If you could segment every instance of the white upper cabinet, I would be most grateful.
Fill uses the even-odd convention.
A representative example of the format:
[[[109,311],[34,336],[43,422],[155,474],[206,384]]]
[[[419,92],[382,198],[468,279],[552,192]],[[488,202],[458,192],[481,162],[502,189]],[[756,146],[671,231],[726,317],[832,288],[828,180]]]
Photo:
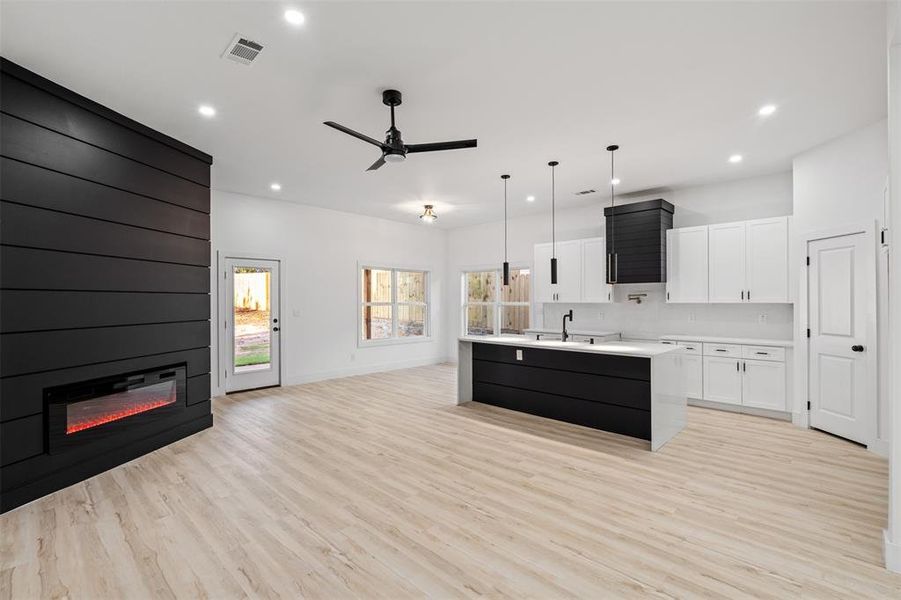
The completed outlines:
[[[666,233],[667,245],[667,273],[666,296],[667,302],[700,303],[708,303],[708,226],[669,229]]]
[[[550,270],[550,261],[552,257],[552,249],[550,243],[544,243],[534,245],[534,260],[532,272],[533,285],[534,289],[534,302],[539,303],[555,302],[556,286],[551,285]]]
[[[601,237],[582,240],[582,302],[591,303],[604,303],[612,301],[612,286],[607,284],[606,261],[606,249],[605,238]]]
[[[775,218],[750,221],[746,223],[746,299],[751,302],[768,303],[788,302],[788,217]]]
[[[535,244],[534,251],[533,279],[534,283],[534,302],[539,303],[565,302],[570,303],[599,303],[612,301],[612,287],[606,283],[606,249],[604,237],[556,242],[556,252],[558,268],[556,285],[550,283],[550,262],[553,255],[552,243]]]
[[[709,301],[718,303],[741,302],[745,301],[745,270],[746,222],[708,225],[709,241]]]
[[[557,242],[556,253],[558,260],[557,302],[580,302],[582,291],[582,249],[581,240]]]
[[[556,242],[557,272],[557,284],[551,284],[551,274],[550,263],[554,253],[553,244],[549,243],[536,244],[534,248],[534,263],[533,267],[535,303],[564,302],[580,302],[582,286],[582,251],[581,240]]]

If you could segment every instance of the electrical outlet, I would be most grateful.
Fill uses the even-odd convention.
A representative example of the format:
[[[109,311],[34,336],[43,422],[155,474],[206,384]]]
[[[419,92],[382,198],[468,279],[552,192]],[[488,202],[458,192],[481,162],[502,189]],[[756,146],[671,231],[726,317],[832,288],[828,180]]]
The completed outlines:
[[[355,361],[355,353],[350,353],[350,361]]]
[[[767,321],[768,317],[767,313],[760,313],[758,316],[758,323],[761,324],[765,324]]]
[[[294,318],[295,317],[300,317],[300,310],[295,308],[292,312]]]
[[[605,319],[605,314],[603,311],[599,311],[598,314],[598,319],[602,321]]]
[[[694,311],[690,311],[688,316],[688,320],[691,322],[697,321],[696,320],[696,315]]]

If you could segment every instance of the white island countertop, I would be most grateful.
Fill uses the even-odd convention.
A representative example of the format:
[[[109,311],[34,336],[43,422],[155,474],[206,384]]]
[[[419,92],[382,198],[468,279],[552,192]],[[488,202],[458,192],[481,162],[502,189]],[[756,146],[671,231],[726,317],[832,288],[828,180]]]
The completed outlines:
[[[668,353],[681,351],[681,347],[669,344],[664,344],[652,342],[633,342],[611,341],[590,344],[586,342],[564,342],[556,340],[535,340],[518,336],[463,336],[458,338],[460,342],[481,343],[577,352],[640,357],[652,357]]]

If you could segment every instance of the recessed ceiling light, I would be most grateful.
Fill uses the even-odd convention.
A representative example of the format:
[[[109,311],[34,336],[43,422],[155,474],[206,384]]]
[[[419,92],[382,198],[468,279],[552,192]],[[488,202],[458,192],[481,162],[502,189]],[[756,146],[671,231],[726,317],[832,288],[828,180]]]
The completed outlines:
[[[773,114],[777,109],[776,105],[772,104],[768,104],[761,107],[757,113],[761,116],[769,116]]]
[[[738,163],[742,162],[743,158],[743,156],[739,154],[734,154],[729,157],[728,161],[731,163]]]
[[[615,178],[611,179],[611,185],[615,185],[613,186],[620,184],[620,179],[618,178]]]
[[[284,17],[286,21],[293,25],[300,25],[304,23],[305,19],[304,15],[299,10],[293,9],[289,9],[284,12]]]
[[[198,112],[202,115],[206,117],[212,117],[216,115],[216,109],[209,105],[200,105],[198,108]]]
[[[535,201],[535,197],[534,195],[530,195],[526,197],[526,201],[529,202],[533,202]]]
[[[279,191],[283,188],[282,187],[279,183],[275,182],[277,183],[273,183],[270,185],[270,189],[273,191]]]

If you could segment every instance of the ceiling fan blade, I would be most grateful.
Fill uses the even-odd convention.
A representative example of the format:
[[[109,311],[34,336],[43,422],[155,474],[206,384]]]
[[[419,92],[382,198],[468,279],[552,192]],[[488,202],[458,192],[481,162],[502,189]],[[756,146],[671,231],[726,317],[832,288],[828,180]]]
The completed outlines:
[[[373,171],[378,169],[386,163],[385,159],[383,154],[379,159],[368,168],[367,171]]]
[[[477,146],[477,139],[471,139],[469,140],[464,140],[445,142],[427,143],[406,145],[407,153],[414,153],[449,150],[456,149],[473,148]]]
[[[384,146],[384,143],[376,140],[364,134],[358,132],[332,121],[326,121],[324,124],[335,129],[381,148]]]

